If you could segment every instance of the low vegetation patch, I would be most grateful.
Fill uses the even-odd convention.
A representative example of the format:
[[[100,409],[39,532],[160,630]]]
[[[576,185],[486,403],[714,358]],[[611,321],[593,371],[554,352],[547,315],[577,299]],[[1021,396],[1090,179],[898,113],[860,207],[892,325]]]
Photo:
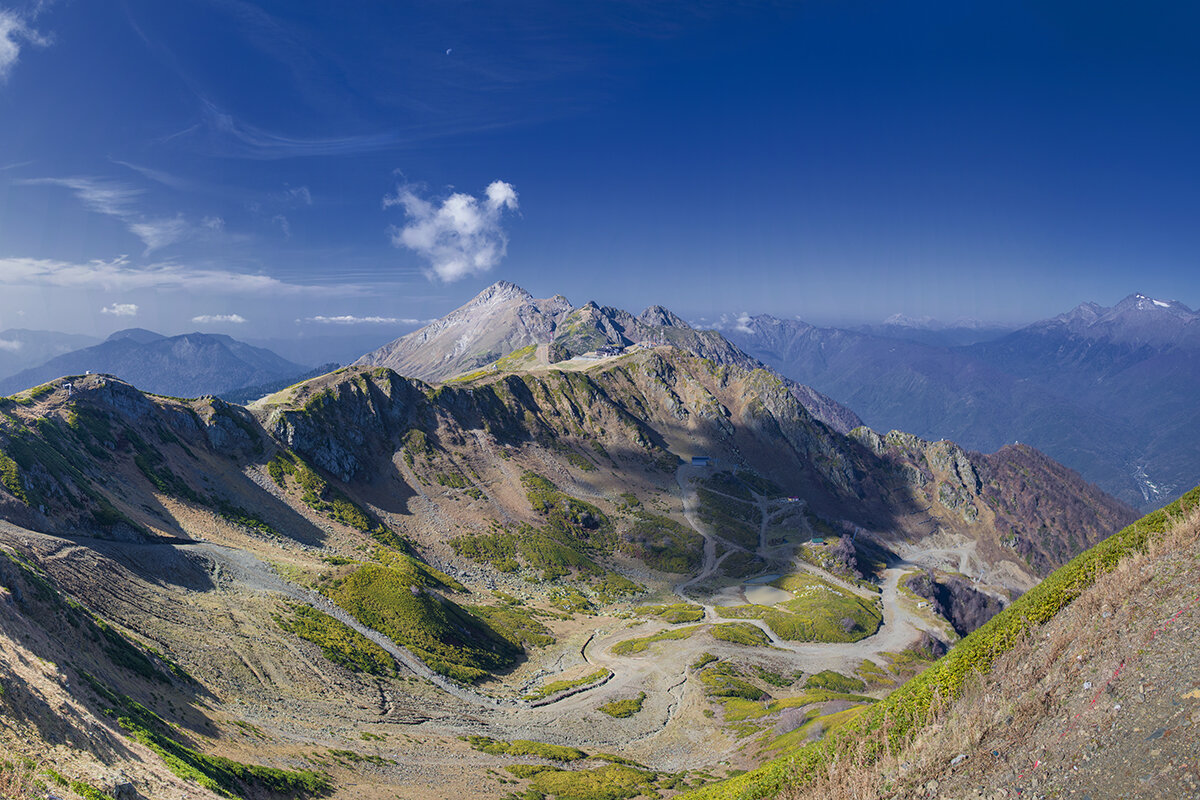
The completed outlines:
[[[275,615],[274,620],[284,630],[317,645],[329,660],[350,671],[381,676],[394,676],[397,671],[394,659],[377,644],[343,623],[309,606],[289,603],[287,615]]]
[[[668,517],[653,514],[643,511],[634,511],[630,528],[621,535],[620,550],[643,561],[648,567],[664,572],[682,574],[694,571],[701,565],[703,554],[703,539],[696,531]]]
[[[746,681],[738,669],[732,664],[728,662],[717,662],[700,672],[700,678],[707,695],[714,698],[727,698],[734,697],[746,700],[762,700],[769,696],[765,691]]]
[[[836,692],[861,692],[867,687],[863,680],[845,675],[833,670],[825,670],[809,676],[805,684],[806,688],[815,689],[825,689]]]
[[[637,697],[616,700],[600,706],[598,710],[614,718],[628,718],[641,711],[644,702],[647,696],[645,692],[640,692]]]
[[[668,629],[649,636],[629,639],[617,643],[611,648],[611,652],[616,655],[632,655],[646,651],[652,644],[663,641],[687,639],[703,626],[697,625],[682,628]]]
[[[526,756],[561,762],[571,762],[588,758],[587,752],[575,748],[527,740],[504,741],[485,736],[468,736],[460,738],[468,743],[473,749],[493,755]]]
[[[643,605],[635,608],[634,612],[642,616],[655,617],[672,624],[678,624],[701,621],[704,617],[704,610],[701,606],[689,603],[676,603],[664,605]]]
[[[391,565],[364,564],[345,577],[326,584],[321,590],[341,607],[365,625],[382,633],[408,649],[435,671],[457,680],[473,682],[514,664],[521,653],[520,647],[492,629],[485,621],[431,590],[438,588],[462,588],[448,584],[449,579],[411,558],[394,556]]]
[[[466,610],[484,621],[496,632],[512,643],[523,648],[534,647],[543,647],[553,644],[555,640],[549,628],[537,620],[537,611],[525,607],[508,604],[481,606],[467,606]]]
[[[726,623],[714,625],[710,628],[710,633],[715,639],[748,646],[771,647],[771,641],[767,634],[758,627],[750,623],[740,622],[742,623]]]
[[[527,700],[539,700],[569,690],[594,684],[605,680],[612,674],[608,669],[603,668],[587,675],[572,679],[557,680],[546,684],[523,698]]]
[[[749,605],[717,608],[717,613],[724,618],[763,619],[780,638],[795,641],[854,642],[874,634],[882,623],[882,613],[877,604],[822,579],[804,574],[798,574],[778,579],[771,584],[793,594],[794,598],[773,606]]]

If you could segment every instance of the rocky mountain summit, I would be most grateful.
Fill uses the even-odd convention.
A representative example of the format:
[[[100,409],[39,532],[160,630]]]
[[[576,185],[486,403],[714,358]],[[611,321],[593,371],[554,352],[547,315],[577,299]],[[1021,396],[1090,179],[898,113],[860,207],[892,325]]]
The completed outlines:
[[[577,308],[560,295],[540,301],[513,283],[499,281],[447,316],[361,357],[355,365],[385,366],[403,375],[427,381],[442,381],[500,363],[523,369],[538,363],[548,366],[607,347],[619,350],[632,346],[651,347],[667,344],[699,357],[752,370],[764,367],[716,331],[695,329],[671,311],[655,304],[638,315],[589,302]],[[811,388],[788,381],[789,387],[813,415],[843,434],[862,423],[855,413]]]

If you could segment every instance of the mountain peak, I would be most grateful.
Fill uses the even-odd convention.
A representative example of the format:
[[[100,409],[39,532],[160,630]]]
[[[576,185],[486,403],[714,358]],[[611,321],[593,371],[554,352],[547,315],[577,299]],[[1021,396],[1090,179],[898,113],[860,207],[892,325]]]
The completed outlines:
[[[637,321],[645,325],[657,327],[673,327],[691,329],[690,325],[668,309],[660,305],[653,305],[645,309],[637,318]]]
[[[534,299],[532,294],[512,282],[502,280],[494,283],[483,290],[466,305],[472,307],[486,304],[499,303],[514,299],[525,301]]]
[[[138,344],[145,344],[167,338],[161,334],[142,328],[130,328],[115,332],[108,337],[105,341],[111,341],[130,340]]]
[[[1137,311],[1168,311],[1180,316],[1191,316],[1195,313],[1184,304],[1174,300],[1169,301],[1150,297],[1139,292],[1128,296],[1110,310],[1119,313]]]

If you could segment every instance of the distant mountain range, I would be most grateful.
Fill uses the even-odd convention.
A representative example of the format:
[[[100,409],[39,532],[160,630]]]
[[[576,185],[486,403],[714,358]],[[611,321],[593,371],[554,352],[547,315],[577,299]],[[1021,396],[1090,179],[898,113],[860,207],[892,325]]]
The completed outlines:
[[[883,326],[888,332],[824,328],[763,315],[743,319],[723,332],[734,344],[793,379],[805,383],[854,409],[874,430],[904,429],[926,438],[950,438],[969,448],[990,451],[1016,440],[1029,443],[1068,465],[1124,501],[1144,509],[1156,507],[1200,480],[1200,362],[1200,315],[1183,304],[1134,294],[1110,308],[1087,302],[1069,312],[987,340],[952,347],[897,336],[894,327],[918,330],[915,326]]]
[[[99,343],[99,339],[90,336],[24,329],[8,329],[0,333],[0,378],[11,376],[25,369],[39,365],[54,357]]]
[[[116,375],[145,391],[163,395],[189,397],[224,393],[236,389],[299,377],[306,372],[305,367],[282,358],[271,351],[251,346],[225,335],[192,333],[169,337],[144,329],[134,328],[117,332],[101,343],[59,355],[38,366],[27,369],[0,381],[0,394],[11,394],[66,375],[76,375],[90,372]]]

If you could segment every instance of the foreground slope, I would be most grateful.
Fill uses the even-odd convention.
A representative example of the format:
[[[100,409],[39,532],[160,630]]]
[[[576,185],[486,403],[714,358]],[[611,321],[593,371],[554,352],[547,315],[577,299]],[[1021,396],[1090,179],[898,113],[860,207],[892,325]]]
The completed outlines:
[[[98,775],[95,760],[127,771],[144,795],[158,797],[153,781],[213,782],[242,797],[275,791],[246,782],[259,773],[338,797],[500,797],[513,789],[580,798],[589,782],[626,787],[614,796],[678,792],[755,763],[819,729],[831,717],[867,705],[922,664],[921,639],[953,640],[954,632],[899,585],[919,567],[942,580],[967,574],[978,591],[1006,599],[1128,518],[1129,511],[1028,447],[983,456],[898,433],[841,435],[814,418],[779,378],[662,347],[526,372],[494,372],[437,387],[369,366],[346,369],[288,388],[246,409],[216,400],[153,397],[107,375],[76,376],[70,395],[58,381],[0,402],[0,546],[41,574],[60,595],[127,639],[165,682],[144,675],[135,656],[92,656],[71,622],[32,608],[26,622],[53,626],[50,644],[31,653],[58,666],[51,676],[108,736],[188,749],[190,770],[163,756],[169,775],[133,768],[133,760],[159,762],[135,747],[109,754],[78,738],[65,744],[42,732],[11,738],[9,748],[40,763],[75,765],[77,779]],[[38,717],[14,703],[0,709],[5,721]],[[12,628],[13,659],[25,658],[22,629]]]
[[[1057,796],[1191,797],[1200,789],[1195,758],[1200,679],[1195,654],[1197,616],[1200,612],[1200,489],[1196,489],[1076,557],[960,643],[925,672],[821,742],[804,746],[750,773],[687,796],[694,798],[847,798],[957,796]]]

